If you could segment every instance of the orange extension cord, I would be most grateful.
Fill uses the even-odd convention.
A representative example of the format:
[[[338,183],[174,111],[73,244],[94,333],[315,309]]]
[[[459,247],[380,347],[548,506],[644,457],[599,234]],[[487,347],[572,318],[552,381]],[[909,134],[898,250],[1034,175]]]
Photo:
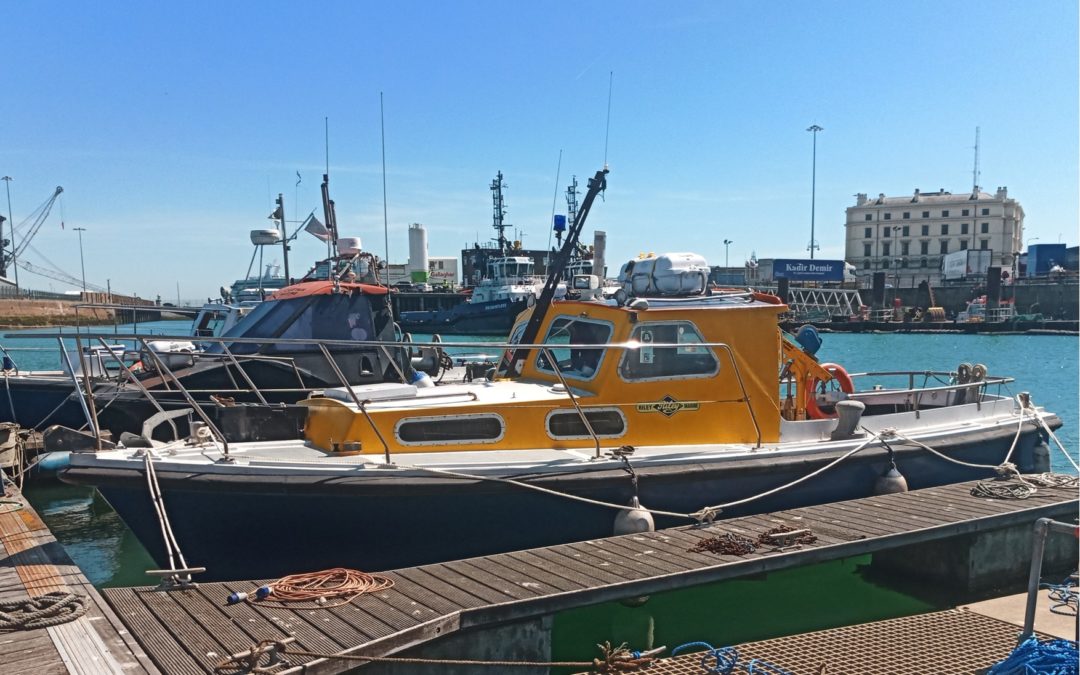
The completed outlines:
[[[348,604],[361,595],[391,588],[394,584],[393,580],[385,576],[344,568],[335,568],[317,572],[289,575],[267,585],[268,594],[260,593],[260,597],[250,599],[249,602],[262,603],[274,602],[281,603],[312,602],[315,608],[331,608]],[[327,600],[339,599],[335,604],[327,604]]]

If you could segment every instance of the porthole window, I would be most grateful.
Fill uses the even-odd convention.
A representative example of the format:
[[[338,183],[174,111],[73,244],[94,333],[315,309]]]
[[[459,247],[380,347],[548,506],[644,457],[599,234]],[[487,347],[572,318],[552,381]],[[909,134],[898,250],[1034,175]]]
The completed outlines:
[[[711,348],[699,346],[704,341],[699,331],[690,321],[673,322],[650,322],[637,325],[631,336],[631,341],[640,343],[640,347],[624,350],[619,366],[619,374],[623,379],[637,381],[713,376],[719,371],[719,361]],[[655,347],[651,345],[664,343],[678,345],[669,347]]]
[[[402,419],[396,424],[394,434],[399,443],[409,446],[458,444],[469,443],[495,443],[503,437],[505,430],[505,424],[501,416],[493,414],[466,414],[468,415],[414,417]]]
[[[589,433],[577,410],[556,410],[549,413],[546,422],[548,435],[554,439],[583,439],[592,438]],[[620,410],[616,408],[594,408],[582,410],[598,438],[616,438],[624,435],[626,428],[626,421]]]
[[[553,321],[543,342],[554,346],[548,350],[564,377],[582,380],[591,380],[600,368],[606,349],[599,349],[558,347],[558,345],[606,345],[610,340],[613,331],[611,323],[585,319],[574,316],[560,316]],[[541,371],[554,372],[545,354],[541,352],[537,357],[536,368]]]

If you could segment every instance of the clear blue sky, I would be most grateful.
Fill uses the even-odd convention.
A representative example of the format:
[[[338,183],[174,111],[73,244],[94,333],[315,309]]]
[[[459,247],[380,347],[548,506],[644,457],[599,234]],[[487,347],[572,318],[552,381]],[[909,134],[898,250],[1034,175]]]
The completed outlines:
[[[268,226],[272,195],[285,192],[289,217],[317,208],[324,159],[323,122],[329,117],[331,189],[343,235],[358,235],[380,258],[384,252],[378,93],[384,93],[391,259],[405,262],[408,223],[421,221],[428,229],[431,255],[452,255],[491,231],[490,182],[498,169],[506,175],[508,220],[525,234],[526,247],[546,246],[559,151],[563,150],[558,205],[572,173],[583,181],[603,165],[609,71],[614,71],[607,198],[595,206],[586,228],[608,231],[610,267],[642,251],[696,251],[723,265],[725,237],[733,240],[730,257],[803,257],[810,236],[811,124],[818,123],[816,232],[822,258],[842,257],[844,212],[856,192],[909,194],[913,189],[963,191],[971,187],[975,126],[981,127],[981,184],[990,190],[1004,184],[1026,209],[1027,238],[1076,243],[1078,226],[1078,20],[1075,0],[1032,2],[774,2],[509,2],[228,2],[140,3],[10,2],[0,7],[0,175],[10,175],[16,223],[63,185],[62,216],[59,207],[33,243],[51,259],[78,277],[77,226],[84,227],[87,280],[147,296],[203,298],[245,273],[250,253],[247,230]],[[326,250],[303,234],[290,259],[294,268],[305,267]],[[23,274],[38,289],[64,286]]]

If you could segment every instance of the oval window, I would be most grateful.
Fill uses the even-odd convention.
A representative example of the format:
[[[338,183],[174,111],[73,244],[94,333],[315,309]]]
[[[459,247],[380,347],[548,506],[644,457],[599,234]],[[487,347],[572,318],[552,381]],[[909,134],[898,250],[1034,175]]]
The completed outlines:
[[[505,429],[504,421],[499,415],[490,414],[470,415],[404,418],[395,425],[395,436],[402,445],[426,445],[472,443],[492,443],[502,439]]]
[[[579,413],[575,410],[558,410],[549,414],[547,420],[547,431],[550,437],[557,439],[585,439],[591,437]],[[584,413],[597,437],[604,438],[615,438],[623,435],[626,430],[626,421],[621,411],[615,408],[605,408],[603,409],[587,409]]]

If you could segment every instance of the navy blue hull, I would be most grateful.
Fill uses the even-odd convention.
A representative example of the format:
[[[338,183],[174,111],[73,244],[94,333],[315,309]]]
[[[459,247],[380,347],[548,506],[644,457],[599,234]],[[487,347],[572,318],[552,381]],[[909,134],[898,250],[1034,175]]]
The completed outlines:
[[[391,484],[380,478],[271,479],[267,477],[211,477],[207,474],[175,474],[157,469],[170,519],[189,564],[207,566],[209,579],[253,579],[340,566],[375,571],[608,536],[612,534],[615,511],[506,485],[448,480],[418,480],[413,485]],[[695,465],[661,471],[639,470],[641,503],[650,508],[689,513],[706,506],[756,495],[810,473],[836,457],[820,454],[809,458],[740,461],[721,469]],[[870,496],[877,478],[889,467],[886,453],[877,449],[860,454],[802,485],[724,512],[721,517],[767,512]],[[64,481],[96,485],[159,563],[165,563],[160,532],[141,471],[73,468],[63,474]],[[993,472],[951,464],[921,450],[897,450],[897,464],[912,489],[992,477]],[[553,489],[615,503],[627,503],[633,494],[625,471],[608,471],[601,474],[581,474],[537,482]],[[959,460],[993,465],[1003,460],[1012,435],[942,450]],[[1014,458],[1022,470],[1031,471],[1036,432],[1026,432]],[[685,524],[690,521],[660,518],[657,527]]]
[[[73,395],[74,384],[40,383],[12,378],[0,385],[0,422],[14,422],[25,428],[37,428],[57,424],[79,429],[88,422],[76,395]]]
[[[421,311],[403,312],[398,323],[402,330],[410,332],[469,335],[508,335],[518,314],[528,308],[527,301],[496,300],[491,302],[481,303],[465,302],[447,310]]]

